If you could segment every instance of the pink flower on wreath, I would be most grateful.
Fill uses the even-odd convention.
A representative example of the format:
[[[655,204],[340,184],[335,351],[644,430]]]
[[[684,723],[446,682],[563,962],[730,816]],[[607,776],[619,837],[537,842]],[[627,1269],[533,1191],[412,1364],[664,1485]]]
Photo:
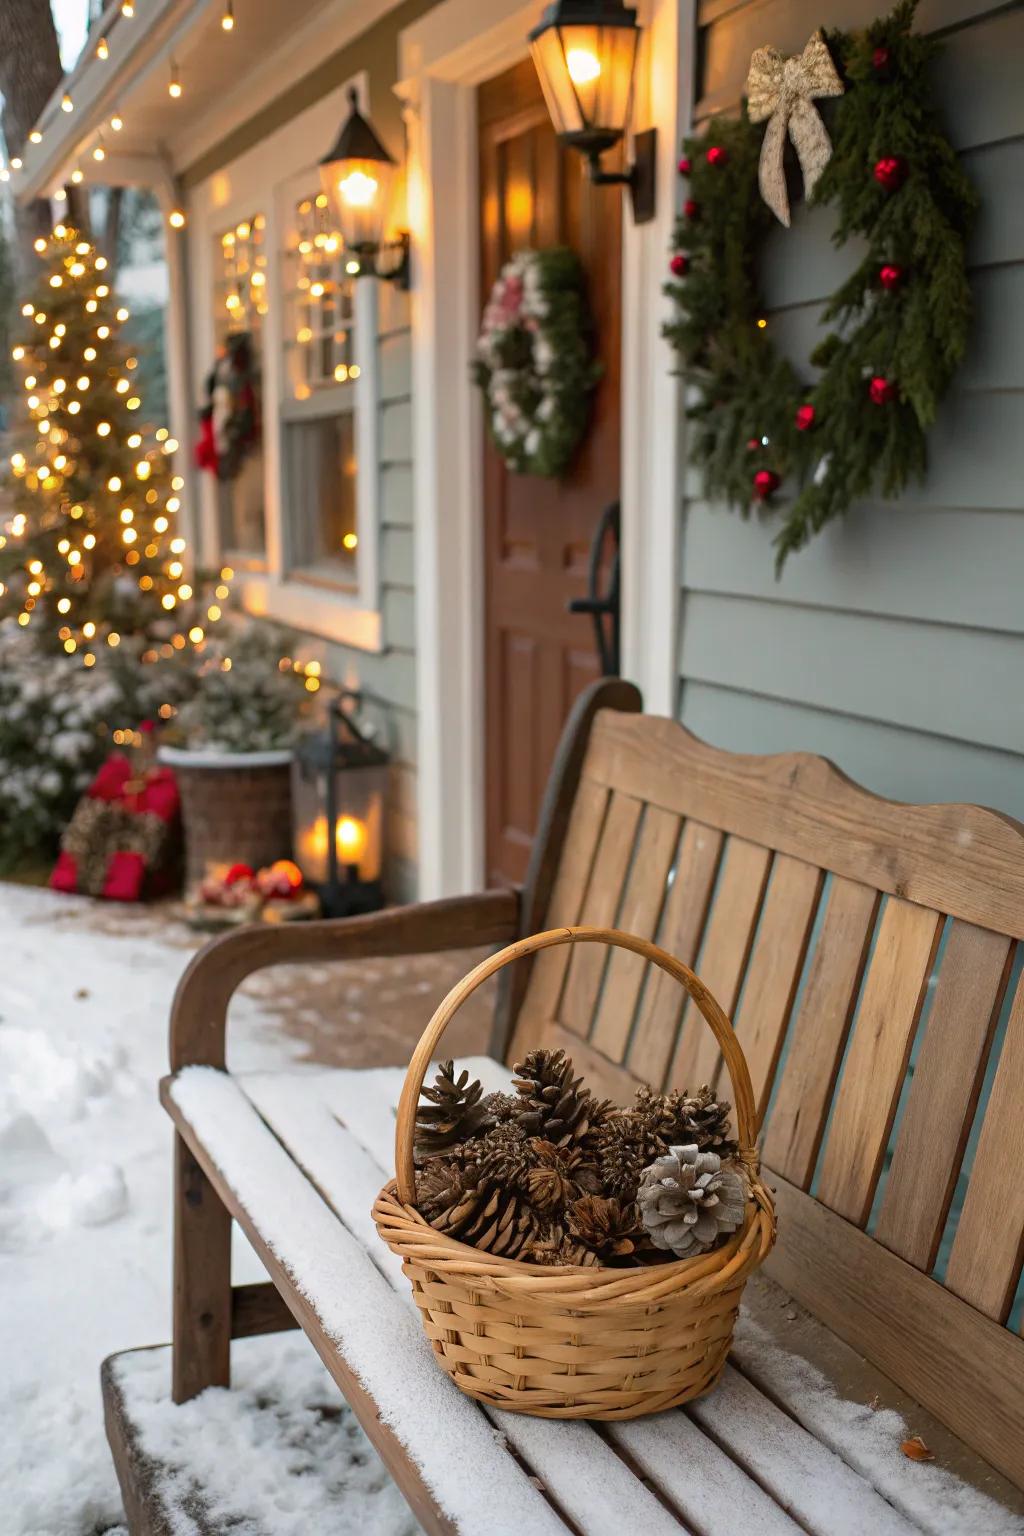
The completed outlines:
[[[507,329],[517,323],[520,318],[524,294],[522,278],[516,274],[510,274],[499,279],[487,308],[484,320],[484,330],[491,331]]]

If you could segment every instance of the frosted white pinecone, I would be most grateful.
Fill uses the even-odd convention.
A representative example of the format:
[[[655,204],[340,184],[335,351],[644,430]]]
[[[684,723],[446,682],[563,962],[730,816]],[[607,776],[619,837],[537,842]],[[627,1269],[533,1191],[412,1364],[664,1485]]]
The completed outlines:
[[[724,1166],[716,1153],[702,1152],[694,1145],[671,1147],[667,1155],[660,1157],[642,1172],[637,1198],[642,1223],[656,1247],[671,1251],[681,1258],[692,1257],[709,1250],[723,1237],[737,1230],[743,1223],[747,1188],[742,1175],[732,1167]]]

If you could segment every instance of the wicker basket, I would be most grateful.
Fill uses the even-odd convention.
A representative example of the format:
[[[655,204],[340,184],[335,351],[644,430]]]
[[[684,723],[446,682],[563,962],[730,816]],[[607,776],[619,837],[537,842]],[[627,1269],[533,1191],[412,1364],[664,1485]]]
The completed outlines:
[[[380,1236],[401,1259],[438,1362],[463,1392],[493,1407],[551,1418],[628,1419],[670,1408],[710,1390],[723,1370],[745,1281],[771,1249],[775,1235],[773,1199],[758,1174],[754,1097],[745,1058],[727,1017],[691,969],[647,940],[608,928],[559,928],[516,942],[480,964],[452,989],[429,1023],[411,1059],[399,1104],[396,1134],[396,1178],[378,1195],[373,1214]],[[740,1156],[750,1176],[752,1191],[743,1227],[722,1247],[696,1258],[629,1269],[555,1268],[499,1258],[441,1235],[415,1209],[413,1135],[420,1090],[443,1032],[461,1005],[485,980],[512,961],[555,945],[595,941],[628,949],[663,969],[684,987],[716,1037],[728,1068],[734,1095]]]
[[[210,866],[244,863],[256,869],[292,855],[291,753],[287,751],[233,754],[196,752],[164,748],[159,757],[175,770],[181,801],[186,853],[185,885],[188,892],[200,884]]]

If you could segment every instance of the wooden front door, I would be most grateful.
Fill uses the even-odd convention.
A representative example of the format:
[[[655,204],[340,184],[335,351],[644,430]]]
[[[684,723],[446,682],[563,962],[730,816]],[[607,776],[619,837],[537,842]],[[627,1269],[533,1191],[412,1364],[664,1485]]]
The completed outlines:
[[[511,475],[488,440],[484,459],[485,580],[486,852],[489,882],[518,882],[526,872],[540,801],[561,728],[575,696],[601,673],[591,618],[567,612],[569,600],[587,595],[589,548],[604,507],[619,496],[620,452],[621,199],[616,189],[591,187],[580,156],[557,145],[532,62],[528,60],[478,88],[482,294],[486,298],[504,262],[518,250],[565,244],[579,255],[586,273],[597,350],[605,372],[595,394],[589,431],[566,475],[557,480]]]

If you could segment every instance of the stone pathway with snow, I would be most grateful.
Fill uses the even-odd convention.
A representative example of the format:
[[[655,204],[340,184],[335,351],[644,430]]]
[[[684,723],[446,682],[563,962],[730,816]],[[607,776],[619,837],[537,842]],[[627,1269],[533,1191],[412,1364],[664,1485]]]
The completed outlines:
[[[0,928],[4,941],[0,989],[0,1475],[3,1536],[105,1536],[123,1529],[120,1497],[102,1426],[98,1367],[106,1354],[167,1339],[170,1319],[170,1126],[156,1099],[156,1084],[166,1070],[166,1020],[175,983],[198,941],[163,910],[119,909],[0,883]],[[415,962],[400,971],[381,963],[270,972],[257,977],[233,1007],[228,1051],[234,1067],[256,1070],[311,1061],[358,1065],[402,1062],[440,996],[474,957],[460,955]],[[405,1536],[410,1516],[352,1421],[333,1439],[334,1457],[350,1456],[352,1496],[362,1508],[350,1525],[324,1524],[306,1508],[273,1527],[276,1536],[314,1536],[346,1529]],[[484,1007],[468,1021],[460,1050],[481,1049],[487,1033]],[[241,1282],[266,1278],[254,1256],[240,1243],[234,1277]],[[308,1392],[310,1372],[322,1374],[325,1400],[340,1404],[340,1396],[310,1354],[298,1390]],[[320,1418],[309,1418],[310,1453],[326,1433]],[[333,1475],[345,1485],[346,1473],[334,1460]]]

